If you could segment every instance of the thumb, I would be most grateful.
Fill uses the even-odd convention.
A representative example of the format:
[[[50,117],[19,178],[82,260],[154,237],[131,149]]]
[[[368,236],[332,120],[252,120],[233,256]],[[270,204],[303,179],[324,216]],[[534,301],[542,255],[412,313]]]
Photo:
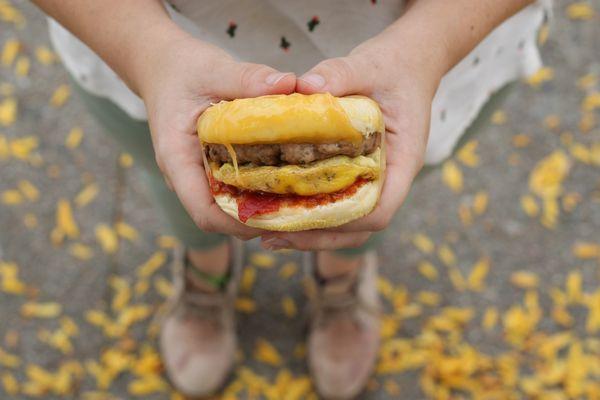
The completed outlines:
[[[262,64],[232,62],[227,64],[220,70],[221,80],[218,84],[217,94],[219,98],[230,99],[243,98],[274,94],[288,94],[294,91],[296,84],[296,76],[292,73],[281,72]]]
[[[341,57],[324,60],[297,79],[296,91],[300,93],[308,94],[328,92],[335,96],[342,96],[354,94],[361,94],[368,93],[370,88],[370,73],[362,70],[356,62],[348,57]]]

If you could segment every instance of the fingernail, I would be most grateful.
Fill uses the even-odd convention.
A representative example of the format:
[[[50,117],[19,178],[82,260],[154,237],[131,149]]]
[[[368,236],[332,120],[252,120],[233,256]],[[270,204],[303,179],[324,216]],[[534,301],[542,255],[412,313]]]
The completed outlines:
[[[276,250],[291,247],[291,243],[287,240],[275,237],[271,238],[265,239],[263,239],[262,244],[265,248],[272,250]]]
[[[308,83],[315,88],[320,88],[324,86],[325,84],[325,78],[322,76],[318,74],[309,74],[307,75],[300,78],[300,79]]]
[[[273,73],[267,76],[265,80],[266,83],[271,86],[274,86],[280,81],[288,75],[291,73],[287,73],[277,72],[278,73]]]

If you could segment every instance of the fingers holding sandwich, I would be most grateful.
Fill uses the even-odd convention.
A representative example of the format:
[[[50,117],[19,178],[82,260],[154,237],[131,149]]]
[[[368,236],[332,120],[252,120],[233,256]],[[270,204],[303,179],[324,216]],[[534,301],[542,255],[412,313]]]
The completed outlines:
[[[328,228],[329,232],[376,232],[384,229],[389,225],[398,209],[404,201],[415,177],[423,165],[429,128],[431,105],[436,86],[433,78],[424,77],[423,74],[410,67],[413,63],[400,57],[394,62],[381,56],[376,50],[381,44],[376,41],[367,45],[360,46],[346,57],[324,60],[298,79],[296,90],[302,93],[330,92],[336,96],[363,95],[373,99],[380,105],[386,129],[385,140],[385,174],[381,195],[375,208],[368,215],[340,226]],[[295,242],[293,238],[287,234],[280,237]]]
[[[324,60],[297,79],[296,91],[300,93],[307,94],[321,93],[328,92],[335,96],[342,96],[358,94],[362,94],[368,96],[372,89],[372,80],[373,72],[368,73],[365,77],[364,67],[357,61],[349,57],[341,57]]]
[[[209,190],[201,158],[197,156],[202,153],[197,139],[190,135],[173,135],[173,140],[161,144],[157,159],[164,175],[168,180],[183,206],[196,225],[203,231],[229,234],[244,240],[248,240],[261,234],[261,230],[248,227],[225,214],[216,204]]]
[[[220,76],[216,76],[215,86],[211,91],[218,100],[230,100],[238,98],[243,98],[256,97],[273,94],[289,94],[295,91],[296,83],[296,77],[293,73],[287,72],[281,72],[264,64],[242,63],[231,60],[223,65],[218,72]]]
[[[221,50],[191,38],[174,46],[159,60],[154,60],[153,72],[147,75],[152,78],[143,86],[142,96],[146,106],[156,161],[169,187],[175,191],[183,206],[199,228],[205,231],[229,234],[245,239],[256,237],[263,231],[245,225],[226,215],[216,204],[210,192],[202,161],[202,151],[196,132],[196,120],[211,103],[237,98],[290,93],[294,91],[296,79],[292,73],[283,73],[264,65],[237,62]]]
[[[365,243],[372,234],[369,232],[332,232],[325,230],[313,230],[283,234],[276,233],[269,233],[261,236],[261,244],[264,248],[269,250],[292,249],[303,251],[309,251],[334,250],[344,248],[354,248],[359,247]]]

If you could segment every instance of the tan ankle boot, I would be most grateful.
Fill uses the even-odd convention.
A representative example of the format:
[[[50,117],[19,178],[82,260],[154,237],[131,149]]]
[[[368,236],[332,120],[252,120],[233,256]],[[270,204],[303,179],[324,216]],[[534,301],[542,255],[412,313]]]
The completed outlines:
[[[314,255],[305,257],[305,268],[308,278],[308,293],[312,308],[310,332],[308,339],[308,357],[309,367],[317,392],[326,399],[354,399],[365,386],[373,369],[380,341],[380,318],[379,311],[380,305],[376,288],[377,268],[377,256],[375,252],[365,253],[363,264],[357,274],[349,274],[326,280],[320,280],[315,275],[316,268]]]
[[[160,341],[163,360],[167,373],[175,387],[185,395],[193,397],[200,397],[212,394],[223,385],[234,364],[237,341],[235,330],[234,305],[243,260],[242,241],[231,239],[230,279],[223,290],[212,293],[203,292],[190,285],[190,271],[186,269],[185,249],[178,249],[173,263],[174,283],[175,290],[162,326]]]

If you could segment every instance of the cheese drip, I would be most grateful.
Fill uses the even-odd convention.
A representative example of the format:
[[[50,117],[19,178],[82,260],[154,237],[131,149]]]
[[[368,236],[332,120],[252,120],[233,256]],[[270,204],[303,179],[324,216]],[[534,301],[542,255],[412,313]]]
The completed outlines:
[[[237,155],[231,144],[224,144],[225,147],[228,152],[231,159],[233,163],[233,165],[235,169],[235,173],[236,179],[239,179],[239,169],[237,159]]]

